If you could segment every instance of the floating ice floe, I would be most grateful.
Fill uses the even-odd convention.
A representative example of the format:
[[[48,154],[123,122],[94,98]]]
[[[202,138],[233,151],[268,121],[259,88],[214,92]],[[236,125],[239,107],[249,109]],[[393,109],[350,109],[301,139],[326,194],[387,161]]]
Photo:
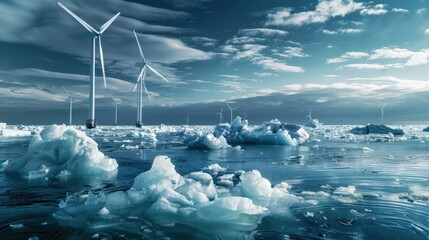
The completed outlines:
[[[214,128],[213,133],[201,134],[196,134],[185,139],[185,144],[189,147],[188,142],[199,142],[194,139],[201,139],[201,141],[205,141],[204,137],[208,136],[210,140],[217,140],[223,141],[222,137],[226,138],[226,144],[249,144],[272,145],[283,145],[296,146],[304,142],[309,139],[309,134],[299,125],[282,123],[277,119],[262,123],[262,125],[252,128],[248,126],[247,120],[243,120],[239,117],[236,117],[231,124],[231,125],[223,123],[218,125]],[[192,147],[201,146],[193,144]]]
[[[98,150],[97,143],[83,132],[75,129],[74,127],[52,125],[47,127],[38,134],[33,136],[29,144],[27,152],[21,157],[11,160],[6,161],[3,165],[4,171],[14,173],[18,173],[30,179],[49,179],[54,177],[61,178],[65,176],[79,175],[84,176],[109,172],[116,170],[118,166],[117,161],[106,156]]]
[[[209,133],[203,134],[205,133],[198,133],[189,137],[184,140],[184,144],[189,148],[202,149],[218,149],[231,147],[223,136],[215,137],[213,134]]]
[[[7,128],[7,124],[5,123],[1,123],[0,121],[0,137],[14,137],[31,136],[32,134],[32,132],[28,130],[14,129]]]
[[[382,124],[369,124],[363,127],[356,127],[349,131],[352,133],[355,134],[387,134],[400,135],[404,135],[404,131],[401,129],[395,129]]]
[[[107,221],[116,217],[122,218],[149,219],[163,226],[173,226],[178,223],[193,227],[204,233],[217,233],[250,231],[256,228],[262,218],[270,214],[285,214],[289,212],[289,207],[293,204],[303,202],[302,198],[289,193],[290,187],[285,181],[272,187],[270,182],[266,179],[256,170],[244,172],[239,176],[240,182],[234,186],[225,187],[214,183],[212,175],[202,172],[195,172],[182,176],[176,172],[175,167],[167,156],[159,156],[154,159],[151,169],[135,177],[133,186],[128,191],[119,191],[108,194],[101,193],[97,194],[90,192],[86,196],[81,193],[67,195],[66,199],[59,204],[60,209],[52,215],[62,223],[74,225],[86,224],[88,219],[101,218]],[[206,169],[221,171],[226,170],[219,166],[212,166]],[[213,175],[218,179],[222,175]]]

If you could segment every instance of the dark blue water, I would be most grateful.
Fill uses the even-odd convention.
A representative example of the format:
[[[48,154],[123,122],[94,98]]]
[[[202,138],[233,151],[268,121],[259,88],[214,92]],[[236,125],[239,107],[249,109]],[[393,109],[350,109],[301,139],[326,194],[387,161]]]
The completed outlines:
[[[246,239],[429,239],[429,144],[426,135],[416,130],[399,141],[384,142],[367,139],[350,139],[329,133],[329,126],[325,126],[322,130],[312,132],[312,137],[322,140],[308,142],[298,147],[249,145],[238,149],[204,150],[190,150],[181,144],[184,136],[179,133],[158,132],[156,148],[126,150],[122,144],[133,146],[140,144],[141,139],[115,136],[113,131],[93,134],[102,152],[118,161],[119,166],[117,175],[57,182],[28,181],[19,177],[0,173],[0,235],[6,239],[26,239],[36,236],[40,239],[122,239],[226,239],[228,235],[218,235],[208,236],[190,227],[178,224],[173,227],[160,226],[146,219],[119,218],[105,219],[92,219],[78,227],[65,226],[51,216],[58,208],[59,202],[65,198],[66,192],[75,192],[92,190],[110,192],[129,189],[132,185],[134,177],[150,168],[153,160],[157,155],[166,155],[170,157],[178,172],[182,175],[195,171],[214,163],[227,167],[230,172],[256,169],[273,184],[285,181],[292,185],[291,193],[305,198],[308,202],[291,206],[286,215],[270,215],[264,218],[255,230],[243,233],[239,237]],[[17,157],[25,152],[30,138],[0,138],[0,162]],[[334,189],[345,186],[356,186],[356,198],[339,200],[332,197]],[[331,195],[326,197],[307,193],[323,191]],[[303,159],[297,160],[292,157],[302,155]],[[115,141],[132,140],[129,142],[115,142]]]

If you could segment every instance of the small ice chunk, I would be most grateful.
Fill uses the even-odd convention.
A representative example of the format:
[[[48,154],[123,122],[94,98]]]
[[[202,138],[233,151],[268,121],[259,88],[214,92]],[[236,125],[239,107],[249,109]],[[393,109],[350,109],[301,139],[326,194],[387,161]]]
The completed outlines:
[[[203,168],[203,170],[208,172],[216,174],[220,172],[224,172],[227,171],[227,168],[224,168],[220,166],[220,165],[216,163],[217,164],[212,164],[207,167]]]
[[[23,229],[24,227],[25,226],[21,223],[16,223],[18,224],[12,224],[8,225],[13,229],[15,230],[18,229]]]

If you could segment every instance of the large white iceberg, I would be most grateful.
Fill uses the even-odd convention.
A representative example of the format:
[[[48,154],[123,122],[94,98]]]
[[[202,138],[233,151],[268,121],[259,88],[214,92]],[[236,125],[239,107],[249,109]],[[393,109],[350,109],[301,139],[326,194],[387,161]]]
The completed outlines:
[[[21,157],[3,163],[4,171],[9,172],[18,173],[31,179],[38,178],[48,179],[54,177],[61,177],[73,175],[89,175],[115,171],[118,166],[117,161],[106,156],[98,150],[97,143],[83,132],[75,129],[74,127],[52,125],[47,127],[38,134],[33,136],[29,144],[27,153]]]
[[[238,115],[231,124],[223,123],[216,126],[212,133],[198,133],[185,139],[184,144],[191,148],[200,147],[205,146],[206,148],[215,149],[226,147],[226,144],[249,144],[272,145],[283,145],[296,146],[304,142],[309,139],[309,134],[299,125],[282,123],[276,119],[263,123],[259,126],[253,128],[248,126],[248,120],[242,120]],[[223,142],[224,138],[226,139],[226,143]],[[206,147],[214,145],[215,147]]]
[[[165,226],[173,226],[178,223],[193,227],[204,233],[217,233],[221,234],[235,232],[251,231],[257,227],[263,217],[271,213],[289,213],[289,206],[303,200],[287,192],[290,187],[285,181],[272,187],[270,182],[257,171],[241,172],[240,181],[236,186],[224,187],[215,183],[213,176],[217,179],[221,178],[218,172],[213,175],[202,172],[193,172],[183,176],[177,173],[174,166],[169,158],[165,156],[159,156],[154,159],[151,169],[138,175],[134,180],[134,184],[129,190],[113,192],[107,195],[103,193],[95,194],[91,192],[87,196],[80,194],[68,194],[66,199],[59,204],[60,209],[53,215],[63,224],[76,224],[89,223],[87,221],[103,214],[103,221],[117,217],[122,218],[151,219],[154,223]]]

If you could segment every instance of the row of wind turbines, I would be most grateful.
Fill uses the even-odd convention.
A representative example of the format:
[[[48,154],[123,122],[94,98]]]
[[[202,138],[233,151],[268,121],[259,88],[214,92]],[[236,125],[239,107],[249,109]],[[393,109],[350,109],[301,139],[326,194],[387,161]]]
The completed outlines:
[[[120,14],[119,12],[115,15],[97,30],[91,26],[75,14],[60,2],[57,4],[68,13],[86,29],[93,34],[91,56],[92,60],[90,66],[90,73],[89,106],[89,111],[88,118],[86,122],[86,127],[89,129],[96,127],[95,109],[95,78],[96,76],[95,71],[96,43],[98,40],[99,55],[104,83],[104,87],[107,88],[104,61],[104,57],[101,39],[101,36],[116,19]],[[145,57],[136,32],[134,29],[133,32],[136,40],[140,55],[141,61],[135,65],[141,69],[135,86],[133,92],[137,91],[137,117],[136,126],[141,127],[143,123],[142,120],[142,95],[143,89],[150,99],[150,95],[144,82],[146,74],[149,71],[157,75],[164,80],[168,82],[168,80],[152,67],[149,64]],[[72,111],[73,101],[72,96],[69,91],[63,87],[69,96],[70,106],[69,120],[70,126],[72,123]],[[117,125],[117,102],[114,98],[110,96],[115,104],[115,125]]]

